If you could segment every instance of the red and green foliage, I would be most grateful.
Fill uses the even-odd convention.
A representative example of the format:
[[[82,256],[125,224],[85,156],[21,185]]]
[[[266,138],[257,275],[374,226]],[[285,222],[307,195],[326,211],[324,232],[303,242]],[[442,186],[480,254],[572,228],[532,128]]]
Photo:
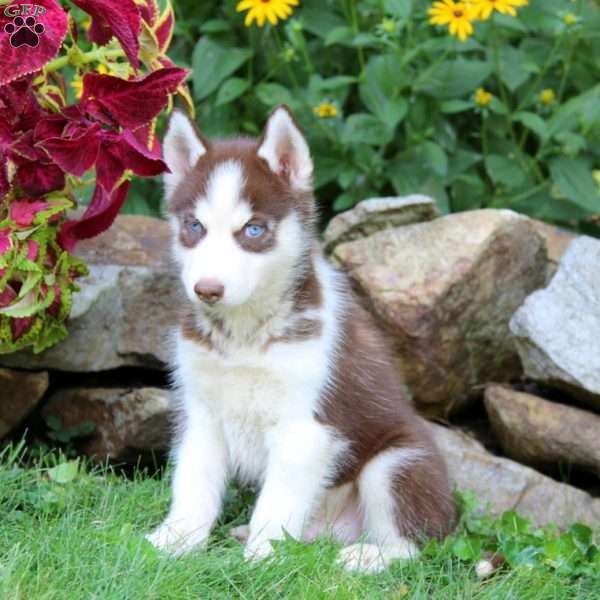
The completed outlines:
[[[131,176],[154,176],[167,170],[154,132],[157,116],[172,104],[172,95],[178,93],[189,106],[189,95],[184,83],[188,71],[175,66],[166,55],[174,27],[173,10],[168,2],[161,8],[156,0],[72,0],[73,7],[64,8],[54,0],[39,0],[38,5],[4,4],[0,19],[0,54],[3,58],[0,69],[0,352],[9,352],[31,345],[36,353],[66,336],[64,321],[70,312],[72,292],[77,289],[75,279],[86,272],[85,264],[71,254],[78,241],[97,235],[109,227],[126,199]],[[15,48],[3,27],[14,22],[19,9],[24,19],[34,11],[44,29],[35,48],[25,43]],[[83,212],[69,213],[85,195],[91,199]]]

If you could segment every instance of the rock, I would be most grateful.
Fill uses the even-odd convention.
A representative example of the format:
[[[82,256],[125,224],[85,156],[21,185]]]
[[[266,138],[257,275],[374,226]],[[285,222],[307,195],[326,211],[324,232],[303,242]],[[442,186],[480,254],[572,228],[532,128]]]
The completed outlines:
[[[510,324],[526,375],[534,380],[563,389],[596,409],[600,410],[600,241],[586,236],[582,236],[572,241],[561,260],[557,271],[547,288],[538,291],[529,296],[512,318]]]
[[[90,275],[79,280],[81,291],[73,295],[73,305],[68,325],[69,335],[66,340],[38,355],[26,351],[0,356],[0,364],[19,367],[83,372],[104,370],[126,366],[163,368],[168,359],[167,342],[170,330],[176,322],[179,288],[178,276],[169,268],[169,226],[165,221],[139,216],[119,216],[110,230],[92,240],[79,245],[77,253],[90,264]]]
[[[566,251],[572,240],[576,239],[578,235],[569,231],[544,222],[532,219],[532,225],[545,241],[548,255],[548,275],[547,277],[548,283],[554,274],[561,258]]]
[[[409,224],[432,220],[440,215],[433,199],[427,196],[417,194],[404,197],[391,197],[373,198],[362,201],[353,208],[334,217],[329,223],[323,235],[326,252],[331,252],[337,244],[365,237],[383,229]]]
[[[44,418],[59,417],[62,431],[80,427],[87,422],[92,422],[95,427],[92,433],[80,439],[74,438],[78,450],[101,462],[107,459],[134,462],[141,453],[168,448],[170,438],[170,408],[169,391],[157,388],[77,388],[60,390],[52,396],[42,411]]]
[[[558,482],[528,467],[504,458],[492,455],[478,442],[462,433],[436,425],[432,425],[437,443],[446,460],[450,476],[458,490],[473,492],[480,501],[483,507],[489,508],[491,514],[496,516],[507,510],[513,510],[530,519],[537,527],[553,523],[564,528],[575,522],[582,522],[596,528],[600,520],[600,498],[594,498],[585,492],[569,485]]]
[[[600,475],[600,417],[587,411],[546,400],[530,394],[520,392],[498,385],[491,385],[486,388],[485,397],[485,406],[493,428],[505,453],[515,460],[538,467],[555,467],[559,464],[566,464],[593,471]]]
[[[24,420],[37,405],[45,393],[48,387],[48,374],[44,372],[24,372],[0,368],[0,438],[4,437]]]
[[[430,415],[446,415],[480,393],[480,387],[488,381],[506,381],[521,375],[521,368],[508,325],[509,319],[527,296],[545,282],[546,257],[543,241],[533,228],[529,219],[507,210],[479,210],[455,214],[431,221],[378,232],[366,238],[340,244],[333,251],[333,259],[345,269],[387,331],[394,346],[399,367],[421,410]]]
[[[170,228],[167,222],[163,220],[139,215],[119,215],[113,224],[107,231],[92,239],[82,241],[78,244],[75,254],[85,260],[88,264],[105,265],[142,266],[163,270],[169,267],[170,247]]]

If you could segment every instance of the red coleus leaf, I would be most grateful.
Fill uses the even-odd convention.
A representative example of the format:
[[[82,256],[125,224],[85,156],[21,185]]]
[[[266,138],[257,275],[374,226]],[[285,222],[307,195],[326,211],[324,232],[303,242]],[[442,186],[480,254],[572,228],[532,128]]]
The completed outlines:
[[[156,0],[144,0],[137,3],[140,10],[142,19],[148,23],[148,25],[153,26],[156,21],[158,17],[159,9]]]
[[[26,195],[37,197],[53,191],[63,189],[65,185],[65,178],[63,170],[55,164],[44,161],[22,161],[17,170],[16,177],[16,183]]]
[[[139,37],[141,25],[141,14],[135,0],[73,0],[73,3],[86,12],[93,18],[87,35],[90,40],[104,46],[113,36],[117,38],[134,69],[139,67]]]
[[[27,240],[27,259],[31,261],[35,261],[37,259],[40,245],[38,241],[32,240]]]
[[[5,148],[10,145],[24,132],[31,130],[46,113],[40,106],[33,92],[31,81],[31,76],[20,79],[4,86],[0,85],[0,146]]]
[[[27,227],[31,225],[36,215],[40,212],[53,205],[49,202],[20,200],[22,201],[13,201],[10,205],[10,217],[18,227]]]
[[[107,190],[111,191],[127,168],[137,175],[144,176],[154,176],[166,171],[167,167],[162,158],[139,142],[131,131],[126,130],[119,134],[103,132],[103,140],[96,165],[97,181]]]
[[[34,322],[36,317],[31,315],[30,317],[14,318],[10,319],[10,322],[13,339],[15,341],[24,335],[30,329]]]
[[[12,244],[11,240],[9,236],[9,229],[0,230],[0,255],[5,253],[12,248]]]
[[[95,164],[100,146],[100,135],[102,128],[97,124],[90,124],[88,128],[76,131],[74,137],[60,137],[50,138],[43,141],[39,142],[39,146],[45,149],[54,162],[67,172],[80,177]]]
[[[170,3],[161,16],[159,21],[155,27],[154,32],[158,42],[161,52],[166,52],[170,43],[172,37],[174,26],[174,14]]]
[[[58,52],[67,33],[67,14],[55,0],[36,0],[36,4],[14,3],[5,7],[0,14],[0,55],[2,59],[0,63],[0,87],[22,76],[39,70],[51,60]]]
[[[113,222],[125,200],[129,189],[129,182],[127,181],[111,192],[107,192],[100,184],[96,186],[91,202],[81,219],[77,221],[72,220],[64,223],[58,236],[58,240],[62,248],[69,251],[73,250],[79,240],[93,237],[108,229]]]
[[[8,166],[6,157],[4,153],[0,149],[0,201],[6,193],[8,193],[10,186],[8,179]]]
[[[17,296],[17,292],[13,289],[11,285],[7,284],[0,292],[0,309],[10,305],[14,301]]]
[[[108,116],[123,128],[136,129],[148,123],[162,111],[166,104],[170,94],[174,93],[187,75],[187,70],[178,68],[164,68],[152,72],[141,78],[126,80],[115,77],[93,73],[86,74],[83,79],[83,91],[81,103],[83,109],[93,116],[102,120]]]

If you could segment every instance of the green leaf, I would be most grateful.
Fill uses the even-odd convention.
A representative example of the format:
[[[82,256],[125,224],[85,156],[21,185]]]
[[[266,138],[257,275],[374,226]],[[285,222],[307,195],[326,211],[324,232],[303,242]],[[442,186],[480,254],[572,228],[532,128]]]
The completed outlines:
[[[356,198],[352,193],[344,192],[338,196],[334,202],[333,207],[334,211],[339,212],[346,210],[353,207],[357,202]]]
[[[486,170],[491,179],[497,184],[501,184],[509,188],[516,188],[523,184],[525,180],[525,174],[517,161],[504,156],[495,154],[491,154],[485,157],[485,162]]]
[[[330,91],[356,83],[357,79],[356,77],[344,75],[339,75],[324,79],[322,78],[315,79],[316,83],[315,84],[320,90],[325,91]]]
[[[485,184],[478,175],[465,174],[457,177],[452,186],[451,191],[452,196],[451,203],[452,212],[458,212],[482,208],[485,204],[485,200],[487,196],[487,192]]]
[[[505,44],[501,46],[499,53],[500,73],[500,78],[512,93],[516,90],[528,80],[530,76],[530,72],[522,66],[525,58],[524,54],[514,47],[509,44]]]
[[[354,32],[349,26],[343,25],[345,26],[334,27],[326,36],[324,42],[325,46],[330,46],[344,42],[345,45],[349,45],[351,41],[354,36]]]
[[[217,89],[221,82],[234,72],[251,58],[253,54],[253,50],[249,48],[233,48],[224,46],[204,36],[195,46],[192,57],[194,97],[198,100],[204,99]]]
[[[271,108],[280,104],[286,104],[293,108],[298,102],[287,88],[282,85],[275,83],[261,83],[254,89],[254,93],[258,100],[268,107]]]
[[[467,60],[459,57],[458,59],[435,64],[423,71],[414,84],[415,91],[424,93],[439,99],[453,99],[474,93],[475,89],[492,73],[492,66],[489,62],[478,60]]]
[[[53,430],[58,431],[62,430],[62,420],[58,415],[50,414],[46,416],[45,415],[44,419],[48,427]]]
[[[448,158],[442,147],[432,141],[427,141],[422,144],[422,152],[426,165],[437,175],[441,177],[445,177],[448,170]]]
[[[548,134],[545,121],[538,115],[531,112],[522,111],[513,115],[513,120],[521,123],[536,134],[541,140],[545,140]]]
[[[315,170],[314,183],[315,189],[317,189],[328,183],[336,178],[342,167],[343,169],[344,162],[340,161],[339,159],[326,156],[318,156],[315,162]]]
[[[452,546],[452,553],[461,560],[470,562],[478,560],[481,555],[481,540],[477,538],[464,536],[459,536],[454,542]]]
[[[450,155],[448,163],[448,170],[446,180],[447,183],[451,183],[455,178],[469,170],[474,165],[481,161],[482,157],[481,154],[468,150],[460,149],[460,148]]]
[[[364,143],[372,145],[384,145],[391,139],[392,135],[389,129],[378,119],[371,115],[364,113],[358,113],[350,116],[345,122],[342,134],[342,141],[347,144],[356,143]]]
[[[250,83],[247,79],[237,78],[230,78],[223,83],[219,89],[217,96],[216,103],[217,106],[229,103],[241,96],[249,87]]]
[[[59,484],[66,484],[72,482],[77,477],[79,469],[79,462],[76,460],[62,463],[52,468],[48,469],[47,473],[49,478]]]
[[[408,19],[411,15],[413,8],[412,4],[412,0],[384,0],[384,9],[385,13],[402,19]]]
[[[552,178],[555,183],[563,194],[576,205],[591,213],[596,213],[600,212],[600,196],[597,185],[587,164],[584,160],[565,157],[558,157],[549,162],[549,166]]]
[[[462,112],[473,109],[473,104],[474,103],[459,99],[450,99],[452,100],[447,100],[441,103],[440,108],[441,112],[448,114],[453,114]]]
[[[408,101],[400,95],[401,88],[405,82],[406,73],[397,57],[392,54],[372,57],[365,70],[364,78],[359,87],[359,92],[361,99],[367,108],[383,122],[388,128],[393,129],[404,119],[408,110]]]
[[[231,27],[229,22],[223,19],[211,19],[206,21],[199,26],[199,31],[203,33],[220,33],[229,31]]]

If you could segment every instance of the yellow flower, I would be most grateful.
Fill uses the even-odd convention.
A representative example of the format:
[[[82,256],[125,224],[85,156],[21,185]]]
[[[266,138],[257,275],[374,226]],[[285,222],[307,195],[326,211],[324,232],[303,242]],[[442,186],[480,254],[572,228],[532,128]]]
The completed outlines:
[[[493,98],[493,94],[484,89],[480,87],[476,91],[474,98],[476,104],[481,107],[485,107],[491,102]]]
[[[476,17],[482,20],[487,20],[492,14],[495,11],[513,16],[518,15],[514,7],[521,7],[528,4],[528,0],[472,0],[472,4],[475,12]]]
[[[594,178],[597,184],[599,190],[600,192],[600,169],[597,169],[592,171],[593,178]]]
[[[472,20],[476,17],[470,2],[455,2],[452,0],[442,0],[434,2],[432,6],[428,11],[430,17],[429,23],[433,25],[448,25],[449,33],[457,37],[464,42],[473,32]]]
[[[337,116],[338,112],[336,106],[330,103],[326,102],[322,102],[313,108],[314,113],[321,118],[331,118]]]
[[[72,81],[71,80],[70,87],[74,90],[75,96],[77,99],[81,98],[83,89],[83,83],[82,79],[79,78]]]
[[[552,89],[549,88],[542,90],[539,96],[539,101],[545,105],[549,105],[553,104],[556,98],[555,92]]]
[[[100,74],[106,74],[114,77],[118,77],[118,74],[113,71],[114,70],[109,69],[106,65],[101,63],[97,66],[96,71]]]
[[[563,22],[568,26],[575,25],[578,21],[578,16],[572,13],[566,13],[563,18]]]
[[[299,6],[299,0],[241,0],[236,6],[236,12],[248,10],[244,23],[248,28],[256,20],[257,26],[262,27],[267,20],[273,25],[277,25],[279,19],[284,20],[288,18],[293,12],[291,6]]]

